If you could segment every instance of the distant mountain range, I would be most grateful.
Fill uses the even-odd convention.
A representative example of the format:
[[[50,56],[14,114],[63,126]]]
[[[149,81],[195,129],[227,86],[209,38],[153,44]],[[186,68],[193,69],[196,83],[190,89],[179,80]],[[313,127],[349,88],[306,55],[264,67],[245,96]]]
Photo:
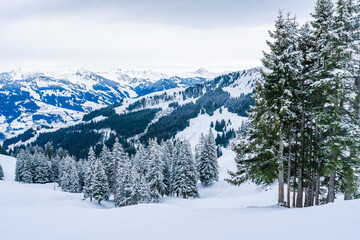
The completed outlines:
[[[99,72],[94,72],[84,69],[59,73],[53,72],[25,71],[19,69],[13,71],[0,73],[0,141],[9,138],[16,136],[30,128],[41,128],[50,129],[49,131],[76,123],[82,119],[83,115],[99,108],[113,104],[125,98],[135,98],[156,92],[174,88],[185,88],[192,85],[208,81],[219,75],[208,71],[204,69],[200,69],[194,72],[179,74],[171,76],[153,71],[128,71],[120,69],[114,69],[109,71]]]
[[[194,77],[199,83],[194,80],[187,88],[179,84],[174,88],[153,93],[135,98],[124,98],[113,104],[82,115],[81,119],[74,123],[57,126],[53,123],[48,125],[54,127],[30,128],[25,132],[17,136],[4,141],[4,147],[11,148],[31,143],[36,145],[43,146],[50,141],[55,148],[62,147],[78,158],[83,158],[87,156],[87,152],[90,146],[94,146],[97,153],[104,143],[111,148],[116,136],[130,154],[138,142],[146,143],[151,138],[155,138],[159,141],[177,137],[189,139],[194,147],[201,133],[207,133],[211,126],[216,137],[218,146],[225,146],[240,127],[254,101],[252,94],[258,81],[263,81],[259,68],[246,70],[225,74],[208,81],[204,78]],[[164,78],[159,80],[151,80],[155,83],[164,82]],[[186,78],[174,77],[174,79],[184,79]]]

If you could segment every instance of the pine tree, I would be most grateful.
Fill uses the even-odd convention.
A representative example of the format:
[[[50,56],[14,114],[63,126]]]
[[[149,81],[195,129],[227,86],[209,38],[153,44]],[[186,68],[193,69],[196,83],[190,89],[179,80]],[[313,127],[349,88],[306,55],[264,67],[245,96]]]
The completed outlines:
[[[163,159],[162,161],[164,164],[164,172],[163,170],[164,181],[163,181],[166,187],[165,190],[165,195],[171,196],[171,183],[173,163],[174,146],[171,140],[170,139],[165,142],[162,142],[161,147],[163,152],[162,157],[163,155]]]
[[[77,193],[81,191],[80,183],[75,161],[72,157],[68,156],[66,157],[61,161],[63,161],[63,165],[61,171],[61,177],[59,181],[59,185],[62,189],[64,191],[73,193]]]
[[[284,149],[288,140],[293,132],[287,130],[292,121],[295,117],[293,102],[294,93],[297,88],[296,78],[301,70],[301,57],[300,53],[297,49],[297,24],[289,15],[285,18],[281,10],[275,24],[275,32],[268,32],[273,41],[266,42],[270,48],[270,53],[264,53],[264,57],[262,61],[266,69],[262,73],[264,80],[261,82],[257,82],[256,94],[254,96],[256,103],[249,115],[249,127],[248,134],[234,149],[238,154],[236,159],[237,165],[237,172],[230,172],[231,179],[227,179],[231,183],[237,185],[249,180],[259,183],[269,184],[278,179],[278,205],[285,205],[284,194],[285,166],[285,154]]]
[[[93,198],[100,204],[102,200],[108,200],[109,198],[109,189],[108,180],[102,162],[98,159],[96,159],[94,167],[93,177],[91,185],[91,190]]]
[[[15,174],[15,181],[17,181],[27,183],[32,183],[33,181],[32,169],[31,160],[31,155],[29,150],[28,149],[26,150],[21,149],[17,155],[16,167]]]
[[[112,173],[114,166],[112,159],[111,152],[106,146],[107,145],[103,145],[102,151],[101,152],[99,158],[104,168],[108,180],[108,182],[112,176]],[[109,181],[109,187],[111,185]]]
[[[210,128],[209,133],[206,137],[204,145],[202,148],[200,159],[199,159],[197,168],[199,173],[199,177],[201,182],[204,186],[208,186],[219,179],[217,156],[217,151],[215,143],[215,140],[212,132]]]
[[[129,158],[128,154],[124,151],[123,147],[119,142],[117,138],[116,137],[112,152],[111,153],[111,161],[112,169],[111,176],[109,182],[110,188],[112,193],[115,193],[117,187],[116,184],[118,177],[117,175],[121,173],[121,171],[119,172],[125,165],[128,161],[129,163]]]
[[[52,144],[49,142],[46,144],[45,145],[45,154],[47,158],[52,159],[50,158],[54,157],[54,152]]]
[[[0,163],[0,180],[3,180],[4,178],[4,174],[3,169]]]
[[[133,181],[130,162],[129,160],[119,164],[117,164],[115,186],[115,191],[114,198],[115,206],[120,206],[118,207],[134,204],[133,201],[132,197],[133,189]]]
[[[194,160],[192,155],[190,143],[187,141],[177,141],[176,145],[178,154],[177,158],[174,164],[173,192],[176,196],[186,198],[192,197],[195,198],[199,196],[197,187],[196,182],[197,182],[196,178],[197,172]]]
[[[50,182],[51,178],[51,164],[43,153],[39,152],[38,152],[33,155],[33,162],[36,162],[37,164],[36,168],[35,166],[34,181],[36,183],[46,183]]]
[[[53,182],[57,182],[59,177],[59,166],[60,158],[57,156],[53,157],[52,157],[50,161],[51,167],[51,181]]]
[[[150,188],[143,175],[138,173],[138,172],[135,167],[132,167],[132,174],[131,172],[132,179],[132,183],[131,202],[134,204],[143,203],[147,203],[151,202],[151,195]]]
[[[206,140],[206,139],[203,133],[201,133],[198,143],[197,145],[196,143],[195,150],[195,160],[198,167],[198,164],[200,160],[202,153]]]
[[[84,189],[83,188],[85,184],[85,179],[87,167],[87,162],[83,159],[79,159],[79,160],[76,165],[78,175],[79,179],[80,189]]]
[[[147,159],[148,153],[146,148],[141,144],[139,144],[138,149],[137,147],[136,153],[133,159],[133,161],[134,165],[138,172],[140,174],[144,176],[145,176],[148,168],[148,164]]]
[[[164,196],[166,190],[166,186],[164,183],[164,169],[163,154],[160,147],[157,143],[155,139],[151,140],[149,140],[149,144],[148,151],[149,152],[148,159],[148,170],[146,174],[146,179],[149,185],[151,192],[151,196],[154,202],[158,201],[160,197]]]
[[[84,199],[90,198],[90,200],[91,202],[94,196],[93,186],[94,174],[95,170],[96,158],[95,153],[92,147],[91,147],[89,151],[87,162],[85,178],[84,185]]]

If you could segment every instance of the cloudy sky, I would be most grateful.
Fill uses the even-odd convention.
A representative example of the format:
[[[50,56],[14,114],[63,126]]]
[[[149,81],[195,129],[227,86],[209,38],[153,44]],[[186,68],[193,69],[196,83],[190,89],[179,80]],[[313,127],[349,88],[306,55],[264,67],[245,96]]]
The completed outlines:
[[[234,70],[260,65],[262,50],[266,50],[265,41],[280,8],[296,14],[300,22],[307,21],[316,0],[166,0],[0,0],[0,71],[7,71],[21,67],[26,69],[57,70],[75,69],[81,67],[96,70],[110,69],[114,67],[128,69],[150,69],[168,72],[178,72],[192,70],[202,67],[215,71]]]

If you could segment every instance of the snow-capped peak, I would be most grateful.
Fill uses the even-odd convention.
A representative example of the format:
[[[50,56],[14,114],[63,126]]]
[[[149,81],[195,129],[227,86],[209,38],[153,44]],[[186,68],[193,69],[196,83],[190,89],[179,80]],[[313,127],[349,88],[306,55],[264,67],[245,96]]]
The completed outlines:
[[[220,75],[220,74],[208,71],[208,70],[204,68],[200,68],[192,72],[187,72],[176,74],[175,76],[182,78],[199,77],[207,79],[212,79]]]

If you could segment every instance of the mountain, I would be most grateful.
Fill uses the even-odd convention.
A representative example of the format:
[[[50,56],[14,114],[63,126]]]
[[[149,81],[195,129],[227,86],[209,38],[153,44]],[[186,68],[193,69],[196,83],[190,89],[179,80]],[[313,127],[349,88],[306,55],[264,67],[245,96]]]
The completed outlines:
[[[55,148],[61,147],[67,150],[73,155],[79,158],[85,157],[90,146],[96,146],[95,150],[98,151],[104,143],[111,148],[116,136],[130,153],[134,151],[133,146],[138,142],[146,143],[151,138],[155,138],[159,141],[175,137],[184,137],[190,140],[194,144],[198,139],[201,133],[206,133],[212,127],[219,146],[228,144],[230,138],[234,137],[236,131],[241,127],[246,116],[254,102],[251,96],[257,81],[263,80],[259,69],[251,69],[238,72],[229,73],[208,81],[185,88],[176,88],[154,93],[134,99],[124,99],[120,102],[91,112],[83,116],[82,120],[78,124],[50,132],[34,129],[30,129],[17,137],[6,140],[3,145],[10,148],[32,142],[32,143],[43,147],[47,142],[52,142]]]
[[[168,89],[191,86],[195,84],[205,82],[217,74],[211,74],[205,70],[199,70],[192,74],[188,73],[182,77],[176,76],[170,76],[152,71],[129,71],[118,69],[100,72],[94,72],[84,69],[59,73],[55,72],[26,71],[19,69],[13,71],[0,73],[0,141],[9,138],[16,136],[31,128],[41,128],[45,131],[49,131],[77,123],[82,119],[83,115],[92,111],[115,103],[125,98],[136,98],[151,93]]]

